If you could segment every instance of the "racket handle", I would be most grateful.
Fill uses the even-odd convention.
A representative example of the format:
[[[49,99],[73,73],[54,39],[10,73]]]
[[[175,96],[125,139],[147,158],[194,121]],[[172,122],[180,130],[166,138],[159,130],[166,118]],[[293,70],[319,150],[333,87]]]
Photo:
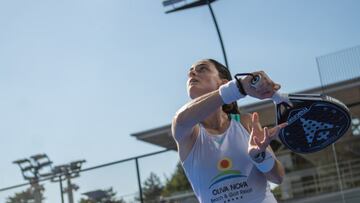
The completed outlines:
[[[289,95],[287,94],[276,92],[275,92],[272,97],[271,99],[273,100],[275,104],[285,103],[289,105],[289,106],[293,106],[289,99]],[[259,84],[262,79],[261,75],[255,75],[250,82],[250,85],[255,88],[258,88]]]

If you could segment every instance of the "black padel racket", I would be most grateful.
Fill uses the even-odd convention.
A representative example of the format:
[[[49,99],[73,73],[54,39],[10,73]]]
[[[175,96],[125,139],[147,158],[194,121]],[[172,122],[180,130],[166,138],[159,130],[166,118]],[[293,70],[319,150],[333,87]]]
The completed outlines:
[[[275,93],[272,98],[276,106],[276,120],[277,124],[285,122],[289,124],[279,132],[279,137],[282,143],[291,150],[298,153],[312,153],[323,149],[335,142],[347,132],[350,126],[351,120],[350,114],[348,108],[341,102],[327,95],[315,94],[283,94]]]
[[[321,94],[281,94],[277,92],[272,97],[276,107],[276,121],[277,125],[286,122],[289,124],[279,132],[279,137],[282,143],[291,150],[297,153],[312,153],[321,150],[334,143],[348,131],[351,123],[351,117],[348,109],[345,104],[329,96]],[[253,75],[252,86],[256,87],[261,79],[260,75],[244,74],[237,74],[235,77],[243,75]]]

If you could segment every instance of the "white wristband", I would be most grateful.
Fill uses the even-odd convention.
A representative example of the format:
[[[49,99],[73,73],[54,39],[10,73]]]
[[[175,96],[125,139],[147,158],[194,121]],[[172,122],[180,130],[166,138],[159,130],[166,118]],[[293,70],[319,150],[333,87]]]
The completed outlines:
[[[221,97],[225,104],[229,104],[242,98],[246,96],[246,95],[241,94],[237,86],[237,81],[234,79],[227,83],[220,86],[219,91]]]
[[[255,158],[255,160],[251,158],[251,159],[253,163],[261,172],[266,173],[270,171],[273,167],[275,163],[275,160],[272,154],[272,153],[267,150],[264,152],[260,153],[258,157]]]

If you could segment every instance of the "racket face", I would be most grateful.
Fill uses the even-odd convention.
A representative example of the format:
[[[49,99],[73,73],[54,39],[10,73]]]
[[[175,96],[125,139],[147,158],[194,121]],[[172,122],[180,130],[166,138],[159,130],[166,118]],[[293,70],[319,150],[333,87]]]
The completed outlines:
[[[291,150],[298,153],[312,153],[323,149],[335,142],[346,133],[350,126],[351,118],[348,110],[345,105],[330,97],[314,97],[309,100],[305,99],[295,99],[288,96],[294,107],[282,107],[281,104],[277,105],[277,122],[279,123],[288,122],[288,126],[281,130],[279,137],[282,142]]]

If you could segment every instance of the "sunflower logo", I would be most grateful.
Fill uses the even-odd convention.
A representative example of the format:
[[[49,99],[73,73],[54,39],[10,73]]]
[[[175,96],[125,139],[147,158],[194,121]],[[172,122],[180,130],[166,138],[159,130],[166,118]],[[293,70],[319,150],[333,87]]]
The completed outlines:
[[[223,158],[218,161],[217,167],[219,171],[224,171],[228,170],[232,168],[232,160],[230,158],[226,157]]]

